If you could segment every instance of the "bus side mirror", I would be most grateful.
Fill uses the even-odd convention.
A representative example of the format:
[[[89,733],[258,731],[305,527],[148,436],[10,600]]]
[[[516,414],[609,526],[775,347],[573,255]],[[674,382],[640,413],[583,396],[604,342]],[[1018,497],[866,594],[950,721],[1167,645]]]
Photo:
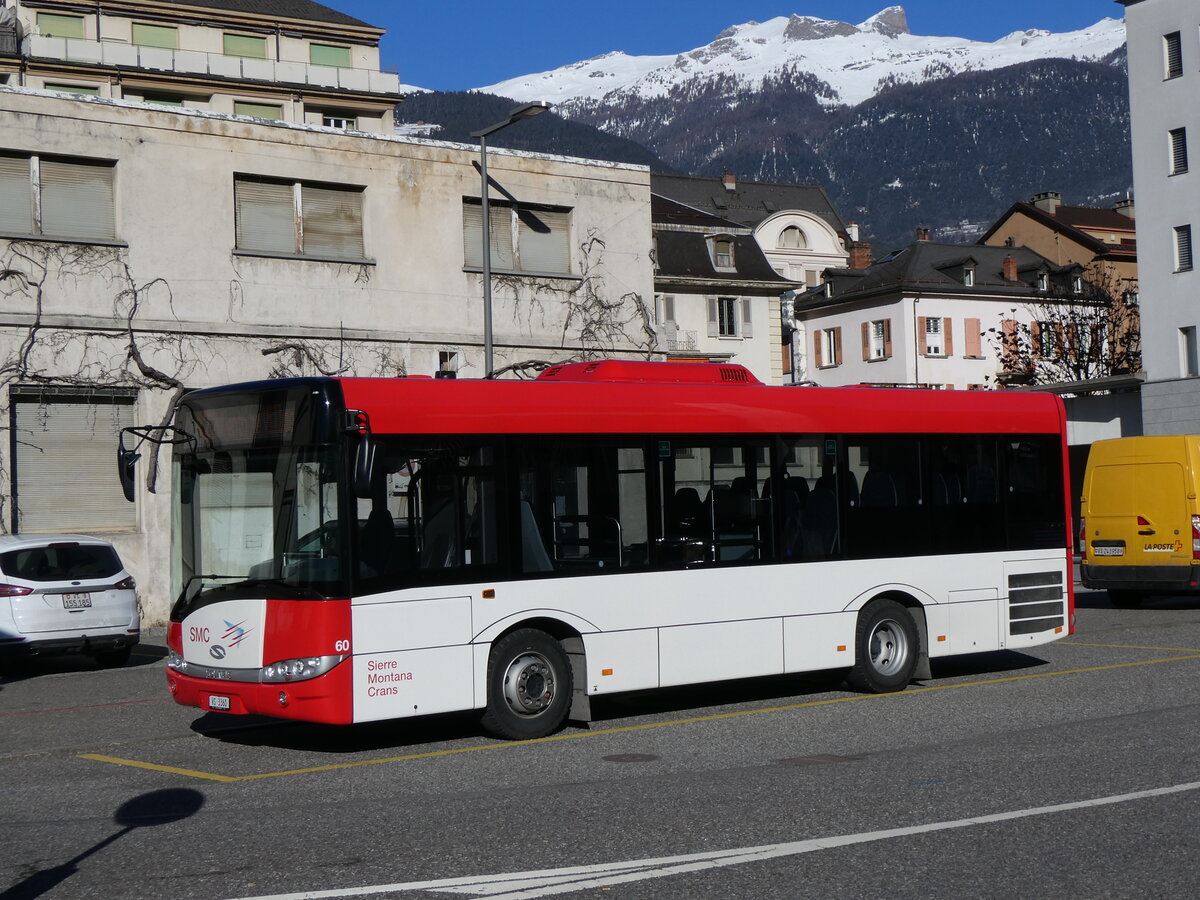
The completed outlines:
[[[122,487],[123,493],[127,501],[134,502],[135,498],[135,467],[140,455],[136,450],[124,448],[124,435],[122,434],[119,439],[118,454],[118,472]]]
[[[378,446],[376,441],[371,438],[369,434],[363,434],[360,438],[355,456],[353,475],[353,492],[356,497],[363,499],[369,499],[373,496],[371,490]]]

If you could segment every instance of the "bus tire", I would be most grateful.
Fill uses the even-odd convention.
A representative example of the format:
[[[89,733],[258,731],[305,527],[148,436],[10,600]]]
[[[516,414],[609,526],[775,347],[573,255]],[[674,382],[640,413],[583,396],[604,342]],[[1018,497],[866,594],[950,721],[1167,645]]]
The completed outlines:
[[[847,682],[852,689],[866,693],[884,693],[902,691],[912,679],[919,658],[919,640],[917,628],[909,611],[901,604],[891,599],[881,598],[870,602],[859,614],[856,630],[856,659],[847,676]]]
[[[560,728],[568,715],[573,688],[571,667],[567,655],[558,641],[541,630],[526,628],[509,633],[494,644],[489,657],[487,681],[488,687],[487,707],[481,721],[487,732],[506,739],[525,740],[547,736]]]
[[[1141,592],[1133,590],[1123,589],[1125,590],[1109,590],[1108,594],[1110,601],[1114,607],[1121,609],[1131,609],[1139,607],[1145,599],[1145,595]]]

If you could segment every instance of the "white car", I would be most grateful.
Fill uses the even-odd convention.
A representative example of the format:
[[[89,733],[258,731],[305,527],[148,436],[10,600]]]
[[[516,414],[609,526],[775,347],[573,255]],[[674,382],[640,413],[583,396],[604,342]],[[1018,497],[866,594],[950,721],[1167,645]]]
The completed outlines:
[[[101,539],[75,534],[0,535],[0,658],[74,652],[92,656],[104,667],[119,667],[127,661],[140,636],[140,617],[134,579],[125,569],[113,545]]]

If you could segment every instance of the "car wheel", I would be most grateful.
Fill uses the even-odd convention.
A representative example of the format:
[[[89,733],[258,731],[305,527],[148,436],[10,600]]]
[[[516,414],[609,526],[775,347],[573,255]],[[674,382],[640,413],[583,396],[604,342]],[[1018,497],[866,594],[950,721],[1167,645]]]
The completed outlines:
[[[132,647],[127,646],[122,648],[109,651],[98,652],[93,655],[98,664],[103,668],[119,668],[124,666],[131,657]]]
[[[536,629],[519,629],[500,639],[493,647],[489,658],[487,707],[481,721],[484,729],[497,736],[510,739],[533,739],[549,735],[561,727],[568,713],[573,688],[570,662],[560,643],[548,634]]]
[[[859,614],[856,632],[856,660],[847,677],[847,682],[853,689],[868,693],[883,693],[903,690],[911,680],[918,661],[919,643],[917,628],[909,611],[898,602],[888,599],[878,599],[868,604]]]

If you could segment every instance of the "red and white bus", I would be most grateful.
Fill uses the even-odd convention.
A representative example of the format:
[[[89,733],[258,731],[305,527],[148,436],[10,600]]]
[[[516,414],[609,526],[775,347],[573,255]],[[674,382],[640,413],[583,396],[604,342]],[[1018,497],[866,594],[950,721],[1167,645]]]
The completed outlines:
[[[173,562],[182,590],[170,616],[167,682],[177,702],[206,710],[348,724],[461,710],[481,710],[487,730],[510,739],[544,736],[571,719],[587,720],[592,695],[818,670],[843,670],[853,689],[900,691],[937,657],[1040,645],[1068,634],[1074,618],[1064,406],[1049,394],[762,386],[741,366],[605,361],[548,368],[536,381],[316,378],[268,381],[197,391],[184,397],[175,422]],[[125,451],[124,478],[132,479],[132,451]]]

